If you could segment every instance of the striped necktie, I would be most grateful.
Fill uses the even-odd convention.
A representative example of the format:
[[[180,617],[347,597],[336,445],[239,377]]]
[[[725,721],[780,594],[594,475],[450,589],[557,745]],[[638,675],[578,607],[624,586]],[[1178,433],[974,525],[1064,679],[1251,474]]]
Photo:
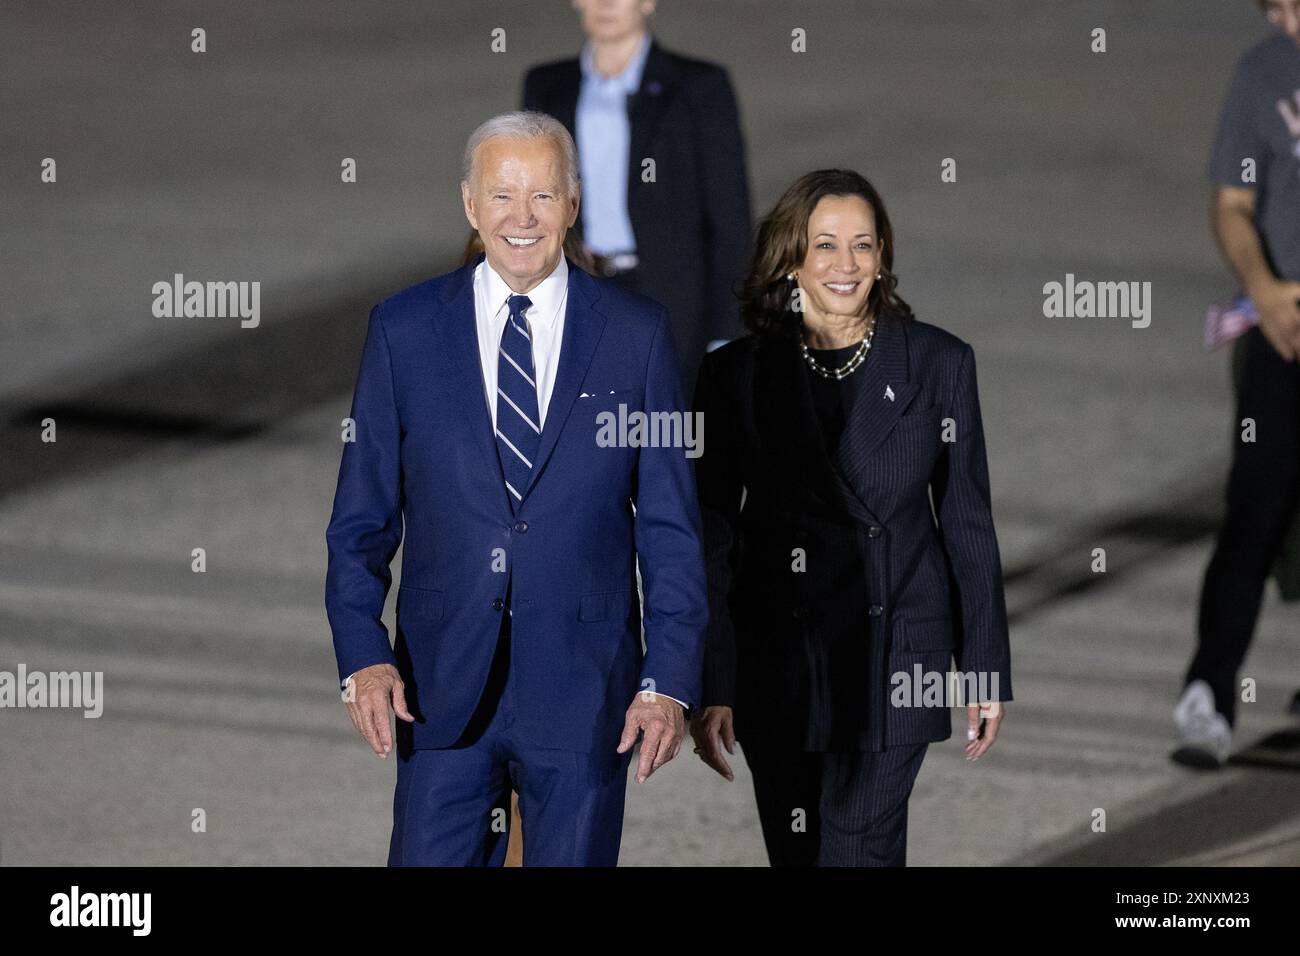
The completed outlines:
[[[512,509],[517,508],[528,485],[540,440],[540,418],[530,330],[523,313],[533,304],[527,296],[513,294],[508,300],[509,314],[500,343],[498,361],[496,433],[498,450]]]

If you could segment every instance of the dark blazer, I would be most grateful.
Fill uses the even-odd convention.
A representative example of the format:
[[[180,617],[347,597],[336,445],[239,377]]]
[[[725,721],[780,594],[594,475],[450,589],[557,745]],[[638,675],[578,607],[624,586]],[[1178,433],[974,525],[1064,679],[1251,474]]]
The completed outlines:
[[[885,315],[878,322],[870,354],[855,374],[863,376],[834,459],[828,458],[813,408],[810,385],[794,333],[744,337],[706,355],[696,394],[696,409],[704,413],[707,439],[696,467],[705,531],[711,605],[702,703],[734,706],[736,734],[742,741],[815,750],[879,750],[888,745],[943,740],[952,734],[948,707],[892,706],[893,674],[948,670],[954,652],[961,670],[997,673],[999,700],[1011,700],[1008,636],[999,552],[991,516],[985,446],[977,394],[973,349],[947,331],[914,319]],[[946,419],[955,425],[955,442],[942,440]],[[797,549],[803,549],[807,570],[796,571]]]
[[[508,597],[512,609],[510,663],[518,710],[517,731],[525,746],[614,754],[628,707],[647,679],[665,695],[697,704],[707,609],[694,473],[681,448],[603,447],[597,442],[600,412],[684,410],[663,307],[571,265],[558,371],[529,485],[512,515],[484,393],[476,331],[472,274],[476,262],[388,297],[371,311],[352,407],[357,440],[344,446],[328,536],[326,603],[341,678],[371,663],[392,662],[402,674],[415,724],[397,721],[399,733],[412,732],[415,748],[448,748],[464,730],[485,688]],[[403,548],[395,647],[390,647],[381,615],[399,541]],[[644,588],[644,655],[636,576],[638,554]]]
[[[737,104],[726,70],[717,65],[668,52],[652,38],[638,92],[629,101],[631,135],[627,203],[636,242],[640,290],[667,307],[685,382],[693,386],[700,358],[710,340],[732,338],[742,333],[734,286],[747,272],[751,235],[749,188]],[[523,108],[544,111],[561,121],[577,140],[575,113],[582,80],[577,57],[532,68],[524,78]],[[655,159],[656,182],[642,182],[642,160]],[[581,215],[574,227],[581,234]]]

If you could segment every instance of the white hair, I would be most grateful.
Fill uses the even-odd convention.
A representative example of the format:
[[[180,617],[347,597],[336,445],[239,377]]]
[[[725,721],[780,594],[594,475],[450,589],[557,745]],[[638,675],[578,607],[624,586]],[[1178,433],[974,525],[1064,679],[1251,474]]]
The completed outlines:
[[[548,114],[538,111],[515,111],[498,115],[486,121],[473,131],[467,142],[463,156],[462,169],[462,180],[467,183],[472,182],[475,169],[475,159],[478,148],[487,140],[494,137],[507,137],[520,139],[551,138],[559,145],[569,194],[577,195],[580,177],[575,143],[567,128],[559,121]]]

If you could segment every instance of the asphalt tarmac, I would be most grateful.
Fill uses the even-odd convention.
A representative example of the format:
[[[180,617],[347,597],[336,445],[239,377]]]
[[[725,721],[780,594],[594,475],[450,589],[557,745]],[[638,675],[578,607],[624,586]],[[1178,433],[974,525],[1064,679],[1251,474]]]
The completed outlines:
[[[574,52],[579,36],[569,4],[445,1],[435,4],[7,4],[0,14],[1,216],[0,221],[0,669],[104,671],[105,711],[97,720],[66,710],[0,710],[0,864],[383,864],[387,854],[394,768],[359,741],[339,701],[323,601],[326,527],[338,466],[339,440],[369,306],[390,292],[451,268],[467,232],[457,189],[462,143],[481,119],[516,106],[526,66]],[[974,345],[1011,615],[1015,697],[996,748],[977,764],[963,760],[961,735],[930,748],[910,805],[909,865],[1300,863],[1300,764],[1286,703],[1300,683],[1296,608],[1281,606],[1271,585],[1245,674],[1259,680],[1259,702],[1241,707],[1234,764],[1214,775],[1172,766],[1172,713],[1194,637],[1195,606],[1220,507],[1232,428],[1227,356],[1201,348],[1204,306],[1234,290],[1209,236],[1204,164],[1233,61],[1267,29],[1247,2],[771,2],[664,3],[653,27],[665,45],[727,64],[740,98],[757,214],[803,171],[849,165],[873,179],[895,222],[900,290],[921,316]],[[686,749],[645,785],[629,784],[622,865],[765,865],[744,757],[728,785]],[[261,282],[261,321],[155,318],[151,287],[174,276]],[[1046,317],[1043,287],[1067,278],[1151,283],[1151,321]],[[38,440],[43,417],[58,421],[57,444]],[[357,159],[358,183],[338,181],[343,158]],[[489,52],[492,28],[507,29],[507,53]],[[207,30],[207,54],[189,52],[193,27]],[[808,53],[790,52],[790,30],[807,30]],[[39,181],[44,157],[57,160],[58,183]],[[1106,29],[1107,53],[1091,53],[1093,28]],[[956,159],[957,182],[940,181],[944,159]],[[1106,573],[1090,570],[1096,547],[1107,550]],[[196,547],[207,553],[206,573],[189,570]]]

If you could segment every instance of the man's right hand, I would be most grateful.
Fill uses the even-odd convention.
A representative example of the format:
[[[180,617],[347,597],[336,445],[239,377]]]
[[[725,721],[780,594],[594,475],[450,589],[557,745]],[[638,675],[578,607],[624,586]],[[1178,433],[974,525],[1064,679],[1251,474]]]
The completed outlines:
[[[1259,314],[1261,331],[1269,342],[1285,361],[1292,362],[1300,358],[1300,281],[1274,280],[1249,292]]]
[[[708,706],[692,719],[690,729],[696,745],[695,751],[704,762],[729,781],[734,782],[734,775],[723,753],[724,746],[727,754],[735,755],[735,738],[733,726],[733,709],[727,706]]]
[[[387,662],[363,668],[352,675],[350,686],[352,693],[346,704],[351,721],[379,757],[384,758],[392,748],[392,733],[389,717],[390,704],[397,716],[411,723],[414,719],[407,709],[404,694],[404,685],[396,668]]]

